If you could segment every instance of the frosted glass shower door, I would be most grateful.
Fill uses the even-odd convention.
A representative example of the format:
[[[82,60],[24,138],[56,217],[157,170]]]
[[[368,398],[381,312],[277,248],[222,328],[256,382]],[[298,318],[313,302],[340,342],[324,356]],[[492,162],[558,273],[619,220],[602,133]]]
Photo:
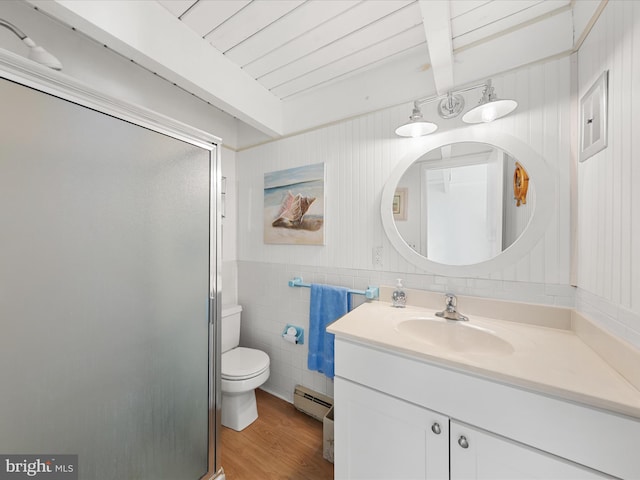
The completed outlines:
[[[78,454],[79,479],[119,480],[142,479],[199,479],[208,471],[209,380],[210,204],[212,151],[0,78],[0,394],[0,454]]]

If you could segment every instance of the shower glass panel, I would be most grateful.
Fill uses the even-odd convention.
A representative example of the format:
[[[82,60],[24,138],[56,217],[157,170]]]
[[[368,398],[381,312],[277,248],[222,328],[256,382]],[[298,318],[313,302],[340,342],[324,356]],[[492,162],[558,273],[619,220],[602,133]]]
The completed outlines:
[[[208,469],[209,362],[210,168],[212,151],[0,78],[0,344],[0,454],[77,454],[80,479],[199,479]]]

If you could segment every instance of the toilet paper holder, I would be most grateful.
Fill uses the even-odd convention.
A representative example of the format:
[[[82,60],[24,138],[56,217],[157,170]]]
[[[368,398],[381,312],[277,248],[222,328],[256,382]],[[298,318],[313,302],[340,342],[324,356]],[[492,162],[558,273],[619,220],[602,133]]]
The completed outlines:
[[[304,344],[304,328],[300,327],[288,324],[287,324],[282,332],[282,336],[284,340],[290,343],[299,344]]]

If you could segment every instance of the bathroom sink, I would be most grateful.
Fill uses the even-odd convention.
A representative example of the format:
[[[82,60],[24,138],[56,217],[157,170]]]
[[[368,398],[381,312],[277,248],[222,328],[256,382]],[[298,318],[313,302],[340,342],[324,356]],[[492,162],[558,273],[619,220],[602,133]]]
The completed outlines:
[[[489,330],[466,322],[441,320],[429,317],[414,317],[399,322],[395,328],[397,332],[435,347],[446,348],[460,353],[493,354],[505,355],[513,353],[513,346],[508,342]]]

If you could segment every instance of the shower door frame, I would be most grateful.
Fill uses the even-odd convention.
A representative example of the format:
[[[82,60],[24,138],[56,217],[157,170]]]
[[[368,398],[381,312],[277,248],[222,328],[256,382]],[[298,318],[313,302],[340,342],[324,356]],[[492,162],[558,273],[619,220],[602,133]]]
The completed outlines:
[[[220,147],[222,142],[218,137],[143,107],[125,102],[100,92],[73,78],[8,51],[0,49],[0,77],[33,89],[187,143],[209,151],[210,192],[209,203],[209,289],[208,322],[209,326],[208,385],[208,470],[201,480],[225,479],[220,460],[221,400],[220,332],[221,304],[221,159]]]

